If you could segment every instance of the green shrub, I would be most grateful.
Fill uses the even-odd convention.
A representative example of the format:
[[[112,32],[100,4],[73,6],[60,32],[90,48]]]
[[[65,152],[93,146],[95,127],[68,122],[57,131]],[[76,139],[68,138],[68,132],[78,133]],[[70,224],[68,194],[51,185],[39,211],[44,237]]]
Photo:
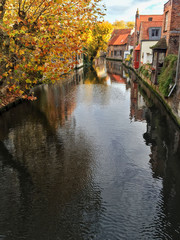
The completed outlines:
[[[139,67],[139,72],[142,73],[143,73],[144,69],[145,71],[145,66],[143,65],[141,65],[140,69]]]
[[[177,60],[177,56],[172,54],[170,55],[168,55],[165,59],[164,65],[158,78],[159,88],[160,92],[166,97],[167,97],[170,91],[171,83],[172,85],[175,79],[176,73]]]
[[[146,68],[143,72],[143,75],[146,77],[148,77],[149,73],[147,69]]]

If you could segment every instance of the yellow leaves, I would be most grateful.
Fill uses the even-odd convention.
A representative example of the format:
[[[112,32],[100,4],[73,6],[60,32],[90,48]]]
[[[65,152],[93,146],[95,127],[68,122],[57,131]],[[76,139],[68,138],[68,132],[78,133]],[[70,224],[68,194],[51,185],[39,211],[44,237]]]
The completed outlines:
[[[31,84],[33,82],[29,79],[27,79],[24,81],[28,84]]]
[[[22,48],[19,52],[20,55],[24,55],[25,52]]]
[[[8,75],[8,73],[6,72],[2,74],[4,75],[2,76],[7,77]]]
[[[93,29],[89,30],[88,34],[86,34],[87,38],[85,47],[87,50],[87,52],[86,52],[89,56],[91,58],[97,57],[96,56],[100,50],[105,51],[107,47],[107,43],[111,35],[111,33],[113,29],[112,24],[108,22],[101,22],[103,23],[98,23],[93,26]]]
[[[23,79],[24,78],[26,77],[26,73],[23,72],[22,75]]]
[[[72,68],[75,60],[70,60],[74,52],[80,52],[87,37],[89,30],[93,27],[95,22],[98,22],[98,17],[101,13],[101,10],[98,5],[100,1],[98,0],[50,0],[22,0],[19,7],[19,0],[6,0],[6,5],[7,9],[15,9],[12,11],[6,11],[3,20],[3,29],[8,35],[10,39],[10,45],[9,49],[11,54],[13,53],[15,64],[13,65],[14,73],[7,72],[2,76],[6,77],[10,74],[15,74],[15,79],[19,79],[19,83],[23,81],[28,89],[30,84],[37,84],[36,75],[33,79],[33,74],[41,76],[45,73],[44,75],[54,80],[58,79],[60,74],[67,72]],[[12,67],[10,55],[6,62],[6,68],[8,69]],[[93,42],[93,37],[89,38],[89,42]],[[6,47],[7,43],[3,41],[4,46]],[[55,62],[51,61],[56,58]]]
[[[22,95],[24,92],[25,91],[19,90],[19,94]]]

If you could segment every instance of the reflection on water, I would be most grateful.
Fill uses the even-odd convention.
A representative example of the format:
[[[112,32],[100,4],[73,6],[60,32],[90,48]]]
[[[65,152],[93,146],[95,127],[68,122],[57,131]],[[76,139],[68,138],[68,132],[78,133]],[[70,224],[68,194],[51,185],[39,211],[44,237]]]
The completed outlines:
[[[38,97],[38,101],[20,105],[1,116],[0,123],[0,239],[31,239],[35,240],[46,239],[79,240],[83,239],[112,240],[123,239],[127,240],[142,239],[180,239],[180,161],[180,132],[158,101],[148,89],[138,84],[134,75],[125,69],[117,62],[106,62],[102,58],[97,60],[95,68],[84,71],[82,69],[67,78],[65,82],[53,85],[44,85],[35,89],[35,93]]]

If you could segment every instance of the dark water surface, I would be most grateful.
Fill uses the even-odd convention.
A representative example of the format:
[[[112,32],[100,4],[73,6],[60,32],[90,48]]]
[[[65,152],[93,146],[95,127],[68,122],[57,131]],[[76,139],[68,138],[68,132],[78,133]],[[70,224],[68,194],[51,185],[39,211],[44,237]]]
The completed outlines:
[[[93,71],[84,72],[81,70],[63,84],[38,87],[35,91],[39,101],[21,104],[0,117],[0,240],[18,239],[35,240],[127,240],[180,239],[180,132],[166,113],[164,109],[154,96],[137,83],[134,76],[126,71],[116,62],[107,62],[108,76],[102,60],[96,63],[97,72]]]

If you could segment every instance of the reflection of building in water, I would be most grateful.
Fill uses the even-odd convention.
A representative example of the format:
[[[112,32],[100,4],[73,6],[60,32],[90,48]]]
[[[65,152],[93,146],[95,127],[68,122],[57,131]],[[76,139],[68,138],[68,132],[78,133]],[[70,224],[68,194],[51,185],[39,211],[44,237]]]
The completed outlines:
[[[112,61],[107,61],[107,64],[106,62],[108,76],[110,77],[111,82],[116,82],[122,84],[126,84],[126,81],[128,76],[124,70],[123,66],[120,62]]]
[[[147,130],[143,136],[146,142],[151,148],[150,161],[152,172],[154,178],[162,180],[162,189],[160,197],[159,205],[160,209],[158,219],[155,219],[157,228],[158,229],[163,226],[162,230],[166,236],[171,236],[171,239],[179,239],[180,213],[179,203],[180,201],[180,137],[180,133],[179,129],[168,115],[165,110],[163,106],[155,99],[155,101],[153,100],[154,105],[146,111]]]
[[[145,103],[141,94],[139,93],[138,88],[138,83],[132,81],[131,84],[131,102],[130,113],[130,117],[131,121],[133,119],[136,121],[141,121],[145,120],[145,114],[147,109]]]
[[[164,107],[158,99],[153,95],[151,91],[144,86],[144,92],[142,92],[148,106],[150,106],[146,112],[147,129],[143,136],[147,145],[150,146],[151,151],[150,158],[149,162],[152,170],[152,176],[157,179],[158,187],[162,185],[162,189],[159,196],[159,200],[157,204],[158,212],[158,218],[154,219],[155,224],[158,232],[160,228],[164,235],[165,236],[169,236],[168,239],[179,239],[180,219],[180,210],[179,206],[180,200],[180,133],[179,129],[172,120],[172,119],[168,114]]]
[[[107,70],[108,74],[111,73],[109,74],[114,74],[123,76],[123,66],[120,62],[112,61],[107,61],[106,66],[107,66]]]
[[[76,106],[76,94],[77,84],[82,81],[83,81],[83,70],[81,69],[77,71],[76,71],[65,80],[54,85],[49,86],[45,85],[40,88],[41,93],[41,97],[39,97],[40,101],[41,101],[39,105],[40,110],[44,113],[49,121],[50,125],[56,128],[60,125],[64,124],[66,120],[68,120],[70,116],[74,110]]]
[[[111,82],[116,82],[122,84],[126,84],[126,79],[120,76],[121,75],[111,74],[110,73],[108,74],[111,80]]]

